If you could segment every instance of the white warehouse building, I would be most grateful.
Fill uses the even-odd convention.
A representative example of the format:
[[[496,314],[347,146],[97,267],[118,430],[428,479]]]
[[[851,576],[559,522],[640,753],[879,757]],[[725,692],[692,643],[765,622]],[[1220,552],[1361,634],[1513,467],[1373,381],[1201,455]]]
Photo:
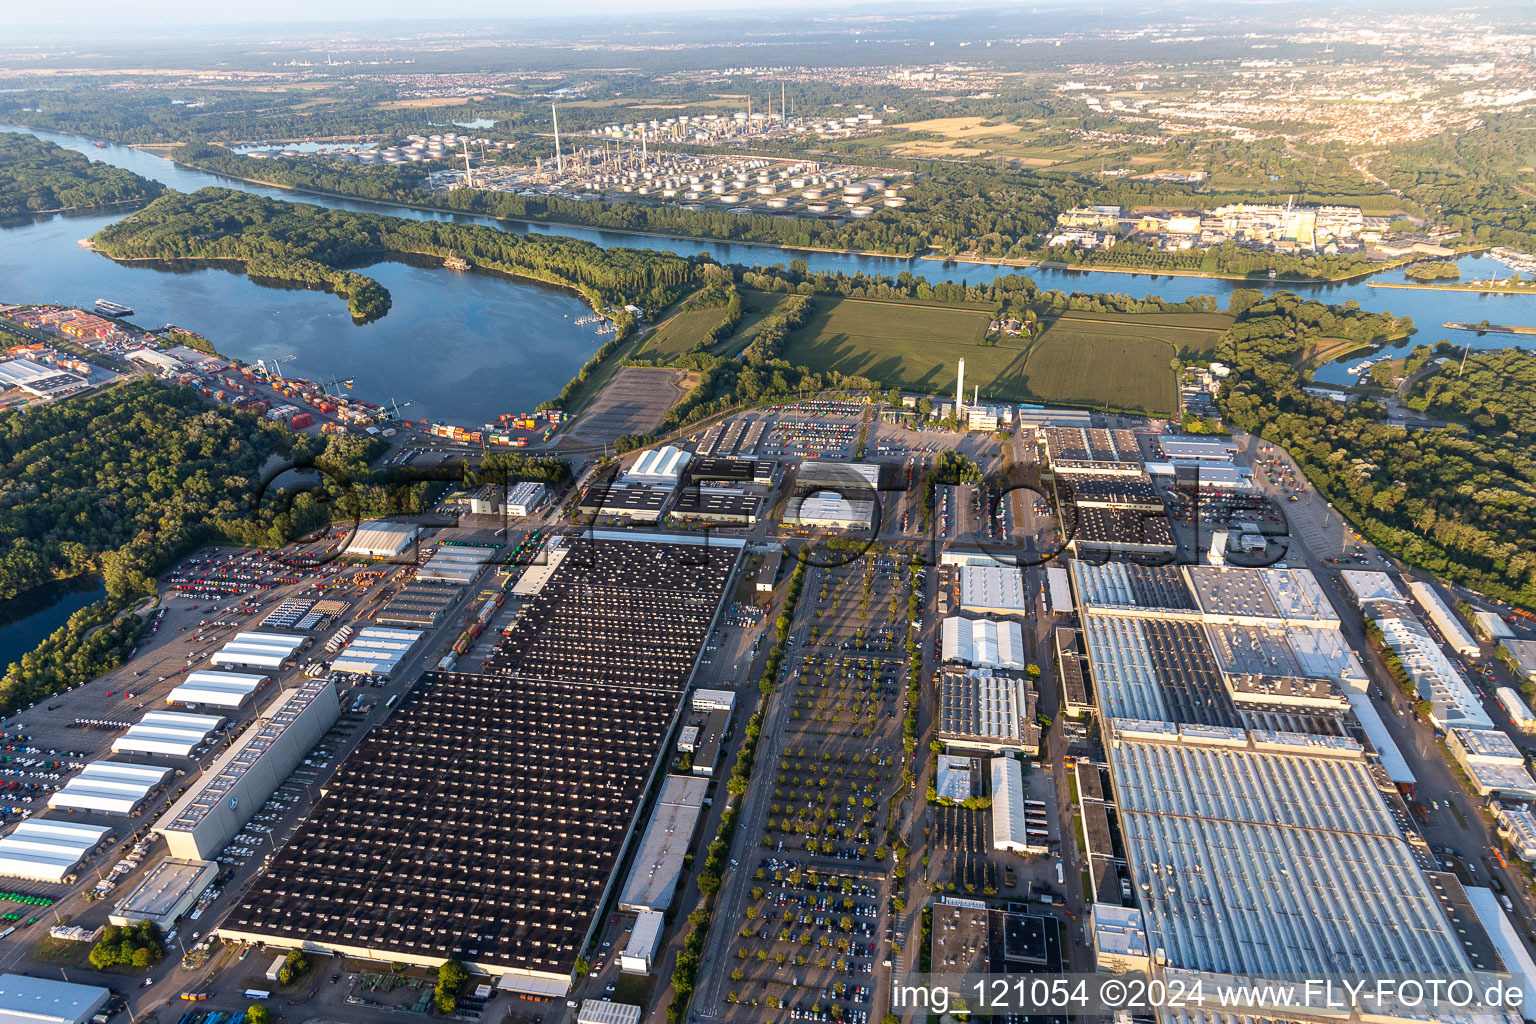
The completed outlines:
[[[210,658],[210,663],[217,667],[240,667],[276,670],[285,666],[303,644],[304,637],[294,635],[252,631],[243,631],[238,633]]]
[[[1024,670],[1027,663],[1024,656],[1022,628],[1017,621],[996,621],[952,616],[942,621],[942,656],[944,661],[965,663],[977,667],[1017,670]]]
[[[145,766],[107,760],[90,763],[50,796],[49,806],[59,809],[84,811],[126,816],[134,813],[140,806],[163,782],[170,771],[168,767]]]
[[[645,451],[623,476],[627,482],[644,486],[676,485],[691,458],[691,454],[670,444],[659,448]]]
[[[192,706],[208,706],[234,710],[242,708],[261,690],[271,683],[271,677],[264,675],[210,671],[196,671],[189,674],[184,682],[170,691],[166,698],[168,704]]]
[[[132,726],[112,743],[112,752],[179,757],[188,757],[225,720],[219,716],[155,710],[145,713],[140,722]]]
[[[362,675],[372,674],[389,677],[414,647],[423,634],[417,630],[376,627],[367,627],[360,631],[332,663],[332,670],[339,673]]]
[[[9,835],[0,839],[0,876],[19,877],[42,882],[59,883],[73,877],[76,867],[110,830],[106,827],[40,817],[21,822]]]

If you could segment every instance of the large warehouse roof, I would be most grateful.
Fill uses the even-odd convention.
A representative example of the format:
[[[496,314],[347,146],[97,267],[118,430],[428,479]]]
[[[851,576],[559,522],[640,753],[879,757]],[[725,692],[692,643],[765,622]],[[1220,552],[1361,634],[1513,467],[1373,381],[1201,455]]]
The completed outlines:
[[[305,638],[300,636],[267,632],[243,631],[236,634],[209,661],[216,666],[252,667],[275,669],[294,654],[302,644]],[[214,675],[232,675],[228,673],[206,673]]]
[[[834,528],[865,529],[873,527],[876,501],[856,498],[851,499],[833,491],[819,491],[812,494],[791,496],[786,503],[783,519],[786,524]]]
[[[1128,614],[1195,614],[1196,609],[1183,576],[1175,566],[1146,566],[1134,562],[1110,561],[1098,563],[1076,559],[1071,562],[1071,572],[1079,601],[1085,609],[1112,611]]]
[[[1254,624],[1280,623],[1338,628],[1339,619],[1313,573],[1305,569],[1259,568],[1228,566],[1189,566],[1185,568],[1197,603],[1206,621]]]
[[[940,739],[960,746],[993,749],[1016,749],[1033,753],[1039,742],[1039,729],[1036,723],[1034,694],[1024,679],[995,674],[988,669],[972,669],[966,672],[946,672],[941,675],[939,733]]]
[[[242,707],[261,688],[270,680],[267,676],[216,671],[199,671],[189,674],[184,682],[170,691],[166,699],[169,704],[204,705],[234,709]]]
[[[472,547],[443,545],[436,551],[416,573],[417,582],[434,582],[464,585],[471,583],[480,572],[482,566],[493,558],[496,553],[495,549],[486,547]]]
[[[345,549],[345,554],[363,557],[388,558],[401,554],[413,543],[420,529],[414,524],[380,520],[361,524]]]
[[[633,911],[664,911],[669,907],[697,826],[709,780],[697,777],[669,775],[664,784],[654,812],[647,826],[619,898],[619,909]]]
[[[141,720],[113,742],[112,751],[122,753],[155,754],[186,757],[225,720],[219,716],[155,710],[145,713]]]
[[[8,835],[0,839],[0,875],[20,877],[47,882],[59,882],[71,873],[88,851],[92,849],[110,829],[105,827],[48,818],[34,818],[23,822]]]
[[[109,1000],[110,992],[107,988],[6,973],[0,977],[0,1024],[80,1024],[99,1011]]]
[[[1021,852],[1030,845],[1023,802],[1024,792],[1021,767],[1016,759],[1004,756],[990,759],[992,805],[993,849]]]
[[[994,565],[967,565],[961,567],[961,606],[967,610],[1003,614],[1024,614],[1029,606],[1025,595],[1022,572],[1017,568]]]
[[[657,449],[650,449],[643,453],[628,472],[624,474],[625,479],[631,482],[642,484],[663,484],[676,482],[691,458],[691,454],[670,444]]]
[[[132,813],[154,788],[161,784],[171,769],[104,760],[90,763],[78,774],[70,779],[50,797],[49,804],[53,807],[124,815]]]
[[[1128,860],[1146,918],[1151,947],[1165,950],[1169,968],[1249,974],[1396,973],[1459,972],[1470,969],[1460,944],[1356,745],[1341,742],[1319,746],[1316,737],[1300,738],[1288,749],[1287,734],[1255,735],[1271,749],[1255,749],[1241,731],[1184,728],[1181,743],[1112,735],[1108,751]],[[1167,725],[1150,725],[1140,736],[1170,735]]]
[[[1021,625],[1014,621],[997,621],[952,616],[942,622],[942,654],[945,661],[963,662],[979,667],[1020,670],[1026,668]]]
[[[333,671],[344,673],[389,675],[397,668],[423,634],[417,630],[369,627],[360,631],[332,663]]]

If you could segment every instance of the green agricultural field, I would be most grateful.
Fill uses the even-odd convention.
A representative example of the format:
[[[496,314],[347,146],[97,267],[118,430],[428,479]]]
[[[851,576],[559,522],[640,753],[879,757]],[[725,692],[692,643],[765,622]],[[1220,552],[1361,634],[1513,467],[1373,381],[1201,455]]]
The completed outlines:
[[[818,301],[816,311],[790,340],[785,356],[790,362],[817,370],[833,369],[874,379],[885,385],[948,395],[955,388],[957,360],[966,359],[966,386],[980,385],[982,398],[1008,402],[1029,401],[1057,402],[1171,414],[1176,407],[1175,383],[1170,365],[1173,357],[1208,353],[1232,318],[1224,314],[1147,314],[1069,313],[1049,321],[1035,338],[1002,339],[994,346],[982,345],[991,313],[971,308],[847,299]]]
[[[813,313],[789,340],[784,356],[790,362],[820,371],[831,369],[911,389],[938,392],[955,386],[956,360],[967,359],[967,379],[983,384],[1000,372],[1023,350],[1020,342],[1007,342],[995,347],[982,346],[992,314],[988,310],[955,306],[856,299],[816,299]]]
[[[693,351],[721,321],[725,311],[723,306],[680,313],[662,323],[644,342],[636,352],[636,356],[672,359]],[[783,294],[766,293],[748,290],[742,294],[742,316],[733,335],[716,345],[712,351],[717,355],[735,355],[751,342],[763,322],[771,316],[788,296]]]
[[[724,306],[719,306],[679,313],[662,323],[637,351],[638,356],[660,356],[668,359],[678,357],[694,350],[721,321],[725,313]]]

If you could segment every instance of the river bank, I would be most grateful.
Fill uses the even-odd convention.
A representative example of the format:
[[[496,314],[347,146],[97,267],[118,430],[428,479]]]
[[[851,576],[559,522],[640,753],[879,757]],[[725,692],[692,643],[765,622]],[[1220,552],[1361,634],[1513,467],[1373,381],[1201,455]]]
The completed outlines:
[[[1368,287],[1378,288],[1425,291],[1454,292],[1499,295],[1536,295],[1536,285],[1528,285],[1521,287],[1482,286],[1474,284],[1441,285],[1416,282],[1367,282]]]
[[[1155,277],[1177,277],[1269,286],[1324,286],[1356,283],[1377,274],[1398,269],[1411,261],[1394,261],[1353,274],[1335,278],[1254,277],[1250,276],[1174,268],[1153,268],[1106,265],[1076,265],[1054,260],[1038,260],[1022,258],[986,258],[964,255],[943,256],[923,253],[918,259],[936,262],[1019,268],[1031,268],[1080,274],[1100,273]]]
[[[1448,329],[1472,332],[1480,334],[1497,334],[1536,335],[1536,326],[1507,325],[1486,323],[1472,323],[1446,322],[1441,325]]]

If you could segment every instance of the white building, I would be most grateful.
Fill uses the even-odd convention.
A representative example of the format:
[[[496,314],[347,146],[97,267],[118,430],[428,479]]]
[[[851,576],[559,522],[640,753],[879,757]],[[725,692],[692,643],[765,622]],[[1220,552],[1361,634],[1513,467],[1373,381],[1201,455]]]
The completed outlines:
[[[1495,695],[1508,714],[1513,727],[1524,734],[1536,733],[1536,716],[1518,692],[1510,687],[1498,687]]]
[[[42,882],[59,883],[71,878],[80,862],[102,839],[111,829],[54,818],[37,817],[22,822],[8,835],[0,839],[0,876],[19,877]]]
[[[257,668],[268,670],[277,670],[285,666],[303,644],[305,637],[288,634],[243,631],[238,633],[210,658],[210,663],[215,666]]]
[[[991,810],[993,830],[992,843],[993,849],[1023,854],[1028,852],[1031,846],[1028,835],[1024,805],[1024,787],[1020,763],[1012,757],[1003,756],[990,759],[992,798]]]
[[[1413,597],[1425,611],[1431,621],[1440,631],[1448,645],[1459,654],[1469,659],[1478,657],[1480,646],[1459,620],[1451,608],[1447,606],[1433,587],[1424,581],[1410,580],[1407,585]]]
[[[359,675],[376,675],[389,678],[423,635],[422,631],[406,629],[379,627],[367,627],[358,632],[351,641],[332,662],[332,672]]]
[[[664,924],[664,915],[656,911],[640,911],[628,942],[620,953],[620,972],[643,975],[650,973],[654,965],[654,958],[660,942]]]
[[[1524,755],[1506,734],[1494,729],[1452,728],[1447,731],[1446,742],[1451,753],[1468,775],[1474,789],[1480,796],[1495,796],[1513,799],[1536,800],[1536,781],[1526,768]]]
[[[960,568],[961,584],[960,605],[965,610],[982,614],[1023,615],[1030,609],[1025,593],[1022,572],[1017,568],[994,565],[965,565]]]
[[[1023,671],[1026,666],[1021,625],[1015,621],[996,621],[954,616],[944,619],[941,628],[943,661],[959,662],[978,667]]]
[[[103,760],[89,764],[49,797],[49,807],[125,816],[134,813],[148,796],[162,784],[170,769]]]
[[[851,499],[832,491],[819,491],[805,496],[791,496],[786,503],[783,521],[786,525],[830,529],[867,530],[873,528],[875,500]]]
[[[1509,842],[1519,857],[1529,863],[1536,863],[1536,816],[1527,805],[1520,804],[1509,806],[1495,802],[1494,811],[1498,834]]]
[[[257,693],[271,682],[270,676],[202,670],[190,673],[182,683],[170,691],[166,698],[166,703],[176,705],[217,707],[232,711],[244,707]],[[239,657],[254,657],[254,655],[235,655]],[[287,658],[279,655],[279,663]]]
[[[641,486],[676,485],[691,458],[690,453],[671,445],[667,445],[660,448],[646,450],[623,476],[626,482]]]
[[[346,555],[363,558],[382,559],[395,558],[411,547],[421,529],[414,524],[379,520],[360,524],[344,551]]]
[[[605,999],[588,999],[583,1001],[577,1013],[576,1024],[639,1024],[642,1008],[636,1005],[609,1001]]]
[[[154,710],[145,713],[140,722],[132,726],[112,743],[112,752],[177,757],[188,757],[225,720],[219,716]]]
[[[108,988],[6,973],[0,977],[0,1024],[83,1024],[104,1010],[112,996]]]

